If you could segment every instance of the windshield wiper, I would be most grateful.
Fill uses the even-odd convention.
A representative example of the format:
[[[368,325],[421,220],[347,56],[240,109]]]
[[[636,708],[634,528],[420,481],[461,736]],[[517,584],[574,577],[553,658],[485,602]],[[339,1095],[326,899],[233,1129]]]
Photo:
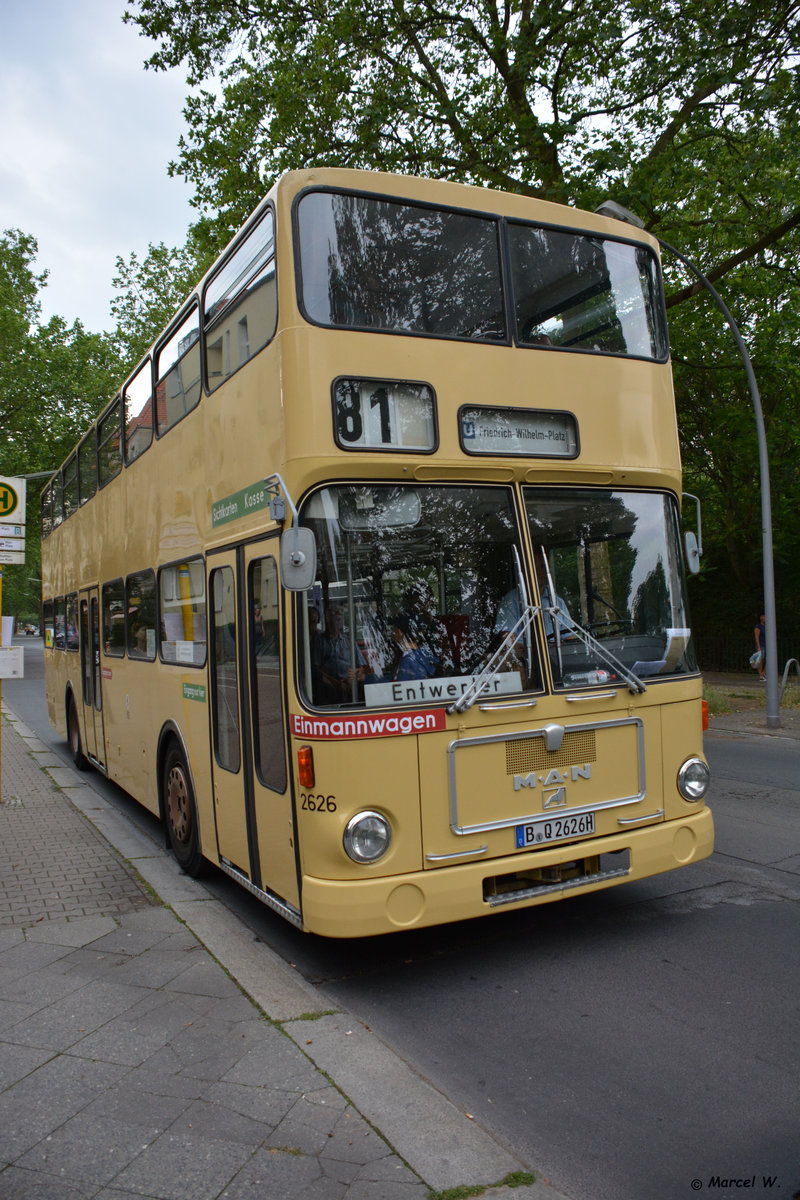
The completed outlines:
[[[541,544],[540,549],[547,580],[548,597],[551,601],[551,606],[543,606],[542,611],[550,615],[558,659],[559,671],[563,679],[563,666],[561,646],[561,627],[578,639],[607,665],[612,667],[621,674],[632,693],[643,693],[647,690],[645,684],[611,652],[605,649],[593,635],[576,623],[566,609],[556,606],[558,598],[545,546]]]
[[[484,691],[487,683],[508,655],[512,648],[522,636],[527,637],[533,619],[540,610],[538,606],[525,605],[520,617],[513,626],[503,637],[498,647],[493,653],[480,673],[473,677],[473,681],[465,690],[459,699],[448,708],[449,713],[466,711]]]
[[[562,609],[544,606],[542,611],[549,614],[553,622],[554,635],[560,647],[560,627],[564,628],[569,634],[577,638],[598,657],[622,676],[632,693],[644,693],[647,689],[645,684],[631,669],[627,667],[611,651],[606,649],[594,636],[578,624]]]

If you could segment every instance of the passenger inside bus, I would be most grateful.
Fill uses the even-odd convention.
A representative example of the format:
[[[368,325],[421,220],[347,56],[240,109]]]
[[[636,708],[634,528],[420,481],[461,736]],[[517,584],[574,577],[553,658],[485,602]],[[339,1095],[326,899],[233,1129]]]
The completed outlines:
[[[366,672],[366,662],[357,644],[352,647],[355,659],[355,668],[352,664],[350,639],[344,632],[344,618],[340,606],[332,604],[325,609],[325,630],[315,635],[312,650],[312,664],[318,672],[319,702],[324,704],[346,701],[352,696],[354,682],[363,682]]]
[[[419,627],[408,613],[398,613],[394,619],[393,626],[393,639],[400,653],[400,657],[393,679],[399,681],[429,678],[434,674],[438,665],[438,658],[434,655],[429,646],[417,640],[420,636]]]

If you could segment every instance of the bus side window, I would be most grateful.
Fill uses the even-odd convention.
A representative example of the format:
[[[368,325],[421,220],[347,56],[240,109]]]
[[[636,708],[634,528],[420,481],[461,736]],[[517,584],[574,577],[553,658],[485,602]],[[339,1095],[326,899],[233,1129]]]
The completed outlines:
[[[43,621],[44,645],[46,649],[53,649],[54,641],[54,606],[52,600],[45,600],[42,607]]]
[[[94,496],[97,486],[96,429],[93,427],[81,443],[78,452],[79,505],[83,505]]]
[[[52,481],[52,511],[53,529],[61,524],[63,520],[63,482],[61,472],[57,472]]]
[[[211,638],[213,647],[212,670],[213,714],[213,736],[216,759],[220,766],[236,774],[240,768],[239,707],[236,650],[236,620],[234,575],[230,567],[224,566],[213,571],[210,577],[210,592],[213,597]]]
[[[276,791],[284,792],[287,784],[281,693],[279,605],[280,589],[277,565],[273,557],[264,557],[250,564],[248,605],[251,616],[251,658],[253,674],[253,693],[255,752],[256,768],[260,782]]]
[[[162,661],[200,667],[206,663],[206,610],[204,565],[202,559],[191,559],[185,562],[162,567],[159,572],[160,657]]]
[[[123,580],[119,579],[102,585],[102,642],[105,655],[110,656],[123,657],[125,650],[125,596]]]
[[[64,520],[69,517],[78,509],[78,471],[77,456],[74,452],[65,464],[63,472],[63,500]]]
[[[78,636],[78,601],[76,592],[66,597],[66,649],[75,652],[79,649]]]
[[[150,447],[153,436],[152,382],[151,373],[151,363],[149,357],[123,389],[125,424],[125,461],[129,464]]]
[[[213,390],[264,347],[274,336],[277,320],[277,296],[274,249],[274,216],[269,210],[209,282],[204,295],[204,317],[208,390]]]
[[[53,481],[47,484],[42,493],[41,500],[41,536],[42,540],[46,539],[51,533],[53,528],[52,513],[52,499]]]
[[[195,304],[158,352],[156,363],[157,382],[155,393],[158,437],[162,435],[198,404],[201,395],[199,329],[199,318],[198,309]]]
[[[58,597],[55,601],[54,612],[55,616],[54,625],[54,645],[56,649],[65,650],[65,628],[66,620],[65,616],[66,610],[64,597]]]
[[[128,576],[126,582],[126,638],[128,657],[150,660],[155,660],[156,650],[156,631],[155,622],[156,614],[155,575],[151,569]]]
[[[103,487],[120,472],[122,465],[121,440],[121,400],[118,396],[98,423],[98,466],[99,486]]]

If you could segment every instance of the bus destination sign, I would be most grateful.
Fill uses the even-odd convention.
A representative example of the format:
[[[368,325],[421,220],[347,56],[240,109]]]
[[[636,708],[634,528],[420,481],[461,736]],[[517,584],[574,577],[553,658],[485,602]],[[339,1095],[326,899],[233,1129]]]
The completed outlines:
[[[459,413],[461,444],[467,454],[486,455],[575,458],[579,450],[577,424],[574,416],[568,412],[475,406],[462,408]]]

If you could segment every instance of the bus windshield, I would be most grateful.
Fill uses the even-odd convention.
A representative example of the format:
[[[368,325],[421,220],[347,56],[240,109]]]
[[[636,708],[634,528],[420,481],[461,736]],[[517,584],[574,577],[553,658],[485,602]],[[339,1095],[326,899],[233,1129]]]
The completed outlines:
[[[696,669],[685,591],[676,506],[664,494],[586,490],[526,488],[525,499],[549,657],[555,686],[571,687],[626,682],[626,669],[642,681],[658,675],[690,673]],[[581,639],[581,629],[592,637]]]
[[[316,191],[304,194],[298,203],[297,218],[302,307],[310,321],[321,325],[479,341],[508,342],[511,328],[519,345],[664,360],[667,354],[666,324],[656,255],[648,246],[595,235],[392,200],[360,194]],[[509,313],[503,288],[501,238],[507,241],[513,297]]]
[[[457,705],[543,689],[535,638],[545,647],[555,688],[635,685],[641,691],[655,677],[696,671],[682,569],[675,502],[663,494],[573,489],[525,489],[525,506],[533,552],[533,582],[527,585],[510,493],[499,487],[344,485],[319,490],[304,506],[302,521],[314,531],[318,548],[318,580],[305,596],[300,625],[300,676],[305,699],[315,706],[440,703]]]
[[[519,578],[519,542],[509,491],[498,487],[394,486],[331,486],[315,494],[303,507],[302,522],[314,530],[318,549],[318,581],[311,593],[305,593],[301,626],[301,680],[306,700],[315,705],[453,702],[465,693],[520,615],[515,610]],[[505,659],[497,665],[484,696],[506,695],[542,685],[524,637],[510,644]]]

